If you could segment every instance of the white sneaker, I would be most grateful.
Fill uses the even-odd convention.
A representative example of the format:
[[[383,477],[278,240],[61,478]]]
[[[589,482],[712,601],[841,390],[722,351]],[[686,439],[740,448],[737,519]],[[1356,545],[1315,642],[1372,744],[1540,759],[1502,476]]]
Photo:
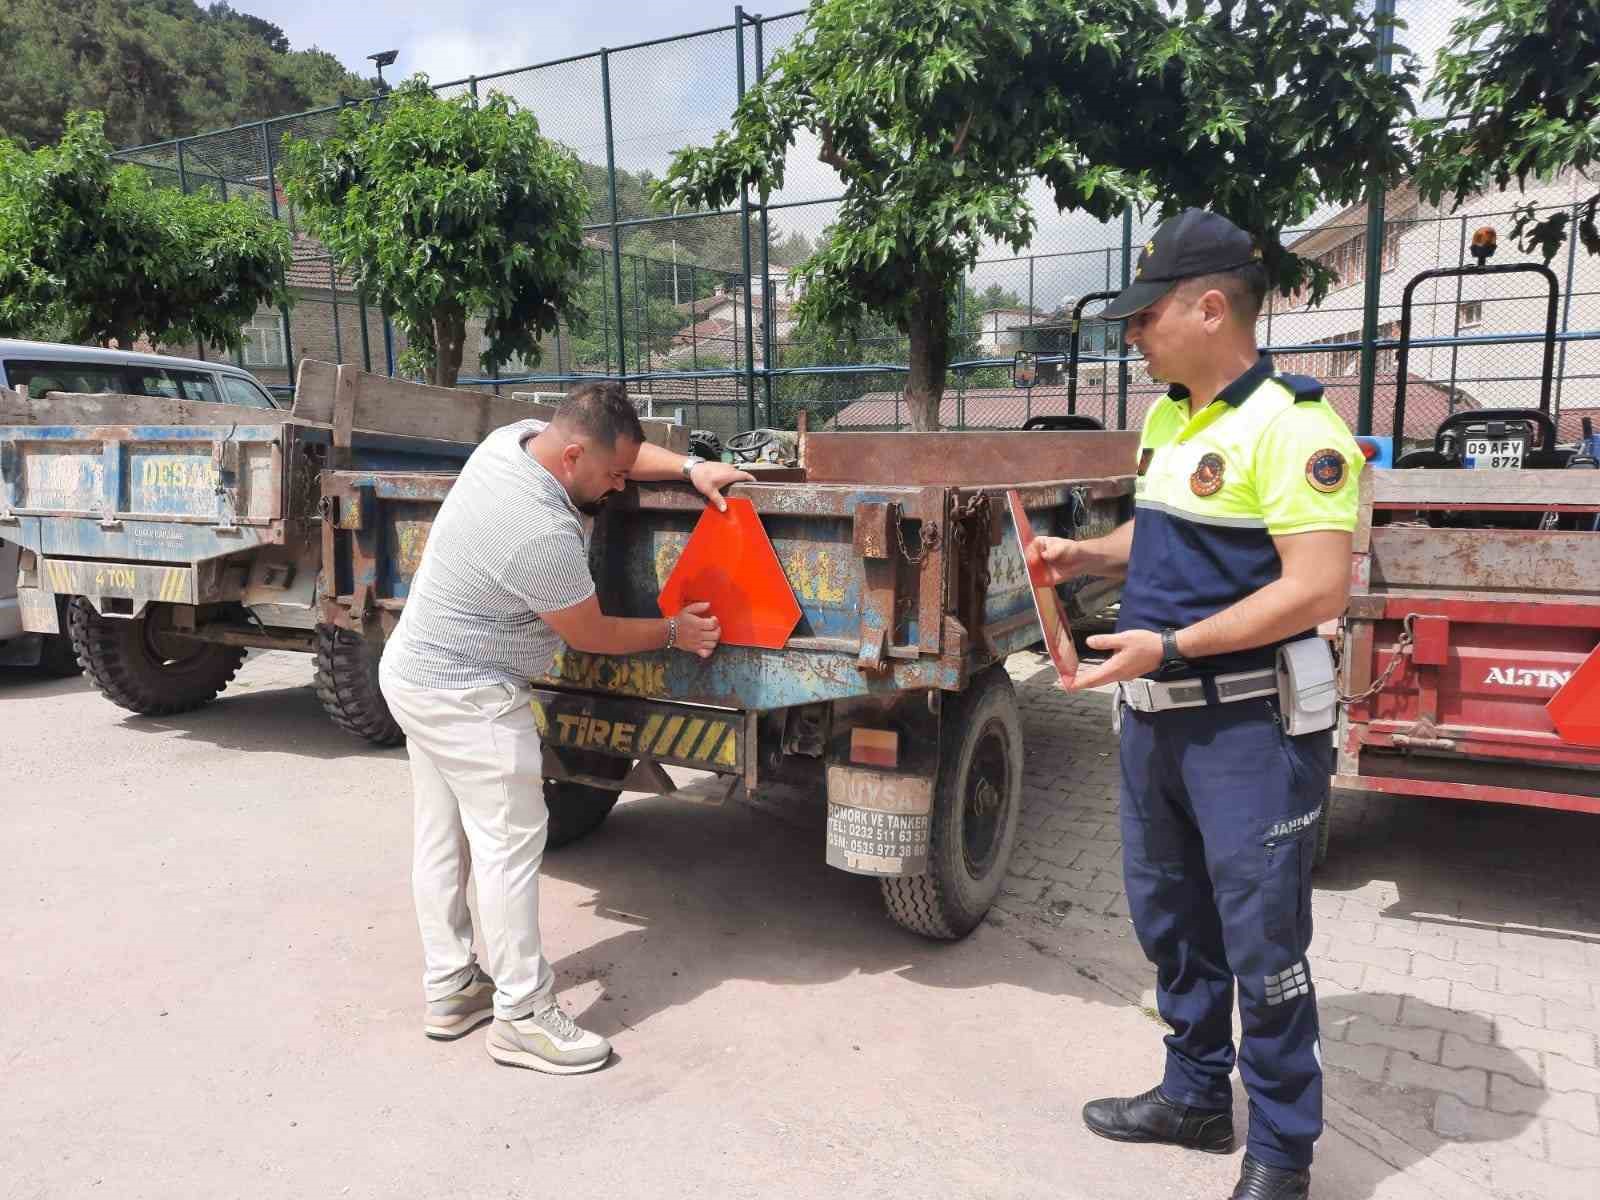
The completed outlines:
[[[526,1017],[512,1021],[496,1018],[485,1041],[488,1053],[498,1063],[554,1074],[576,1074],[596,1070],[605,1064],[611,1053],[610,1042],[599,1035],[582,1029],[552,999]]]
[[[472,980],[457,992],[441,1000],[427,1002],[424,1030],[427,1037],[437,1040],[456,1040],[492,1018],[495,983],[478,967]]]

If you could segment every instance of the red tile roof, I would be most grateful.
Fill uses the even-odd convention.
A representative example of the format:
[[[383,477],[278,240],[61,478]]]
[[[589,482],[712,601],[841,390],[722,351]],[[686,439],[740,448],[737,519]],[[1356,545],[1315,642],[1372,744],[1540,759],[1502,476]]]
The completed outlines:
[[[1028,416],[1065,414],[1068,408],[1065,389],[1032,389],[1032,394],[1015,388],[969,389],[962,399],[952,385],[941,399],[940,419],[944,427],[992,428],[1018,428]],[[1451,410],[1449,389],[1425,379],[1410,375],[1406,395],[1406,436],[1415,439],[1429,439],[1440,420]],[[842,429],[909,424],[903,398],[894,392],[869,393],[843,407],[829,425]],[[1351,429],[1356,428],[1359,387],[1356,381],[1337,380],[1325,383],[1325,396]],[[1116,428],[1116,389],[1110,389],[1102,411],[1102,392],[1099,387],[1079,391],[1076,411],[1104,419],[1107,428]],[[1391,426],[1395,395],[1395,377],[1378,376],[1374,396],[1374,429],[1385,434]],[[1139,428],[1150,405],[1167,393],[1165,387],[1135,384],[1128,389],[1128,427]],[[1454,408],[1478,408],[1475,401],[1458,395]]]

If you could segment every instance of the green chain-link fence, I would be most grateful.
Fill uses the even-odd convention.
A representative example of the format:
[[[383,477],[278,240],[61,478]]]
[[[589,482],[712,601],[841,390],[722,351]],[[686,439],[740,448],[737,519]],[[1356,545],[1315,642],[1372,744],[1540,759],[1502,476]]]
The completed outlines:
[[[492,379],[471,375],[480,347],[470,332],[462,386],[550,391],[589,375],[621,376],[653,409],[725,436],[755,425],[792,426],[802,410],[813,428],[900,428],[910,423],[903,400],[907,342],[892,329],[866,330],[855,342],[801,333],[790,273],[824,235],[837,210],[838,180],[803,137],[792,150],[781,191],[721,213],[677,215],[659,210],[646,190],[681,146],[704,143],[725,126],[742,90],[758,81],[776,50],[802,34],[803,12],[765,18],[737,10],[728,26],[440,85],[442,95],[504,93],[537,115],[545,133],[576,152],[590,196],[582,292],[588,320],[563,324],[536,366],[514,363]],[[1031,417],[1077,411],[1113,427],[1136,425],[1160,388],[1120,346],[1120,327],[1093,321],[1099,301],[1084,305],[1076,369],[1069,370],[1073,314],[1084,297],[1119,288],[1153,223],[1131,215],[1109,225],[1054,209],[1045,188],[1029,190],[1039,219],[1035,240],[1020,256],[997,249],[971,271],[958,296],[955,361],[941,416],[947,427],[1018,427]],[[1525,198],[1547,208],[1573,205],[1593,187],[1574,175],[1538,184],[1527,196],[1487,194],[1454,211],[1427,206],[1406,186],[1348,211],[1328,210],[1285,240],[1340,270],[1340,285],[1316,308],[1276,295],[1261,319],[1260,338],[1285,369],[1317,374],[1353,428],[1392,433],[1402,296],[1417,273],[1467,264],[1471,232],[1490,224],[1502,234],[1495,263],[1536,262],[1509,242],[1510,208]],[[391,372],[404,342],[299,226],[276,178],[283,140],[330,133],[338,109],[326,109],[120,152],[167,184],[257,196],[295,231],[290,307],[257,316],[236,359],[271,385],[286,390],[303,355]],[[1413,291],[1404,434],[1423,441],[1443,416],[1461,407],[1529,406],[1539,402],[1547,283],[1532,273],[1428,280]],[[1552,394],[1569,438],[1587,408],[1600,417],[1600,262],[1569,246],[1551,266],[1559,283]],[[1457,0],[1397,0],[1406,43],[1429,63],[1461,8]],[[1040,355],[1037,386],[1011,387],[1010,363],[1020,349]],[[1381,241],[1377,280],[1367,278],[1373,240]],[[1370,382],[1363,387],[1363,337],[1371,354]]]

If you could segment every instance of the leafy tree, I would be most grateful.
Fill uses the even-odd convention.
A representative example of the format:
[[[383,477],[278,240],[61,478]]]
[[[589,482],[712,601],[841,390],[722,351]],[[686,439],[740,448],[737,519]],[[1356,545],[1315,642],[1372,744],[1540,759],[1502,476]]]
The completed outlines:
[[[771,73],[740,99],[730,132],[676,154],[656,196],[682,206],[725,206],[748,184],[766,195],[783,184],[787,152],[801,129],[816,135],[820,159],[838,171],[845,192],[832,238],[799,269],[806,282],[801,316],[808,325],[847,330],[874,312],[892,321],[910,342],[906,397],[915,428],[936,428],[950,351],[949,310],[956,283],[988,244],[1003,243],[1020,252],[1036,226],[1022,187],[1031,175],[1051,185],[1057,205],[1109,219],[1130,203],[1158,203],[1165,213],[1192,203],[1217,207],[1258,237],[1269,269],[1286,289],[1307,277],[1320,298],[1332,276],[1283,249],[1278,231],[1307,216],[1319,200],[1358,198],[1372,169],[1382,179],[1398,178],[1406,158],[1392,127],[1407,105],[1408,67],[1389,77],[1373,72],[1373,19],[1352,0],[1254,0],[1210,6],[1191,0],[1183,17],[1164,15],[1152,0],[979,0],[960,6],[913,0],[816,0],[808,11],[806,36],[774,57]]]
[[[192,0],[7,0],[0,13],[0,139],[36,146],[54,143],[64,132],[69,111],[94,109],[107,113],[107,134],[114,145],[124,146],[220,128],[372,94],[372,84],[344,69],[333,56],[319,50],[293,51],[280,27],[218,3],[203,9]]]
[[[433,94],[424,75],[406,80],[382,105],[353,107],[341,113],[336,134],[320,141],[290,139],[285,144],[284,188],[311,230],[362,289],[390,314],[409,342],[402,366],[425,373],[437,385],[453,386],[460,371],[468,314],[484,316],[483,370],[492,371],[514,358],[531,365],[540,361],[540,337],[555,332],[559,314],[575,310],[585,199],[577,162],[569,153],[541,135],[536,118],[499,92],[476,106],[468,95],[446,100]]]
[[[262,305],[279,301],[291,254],[289,233],[254,203],[155,187],[141,169],[112,163],[100,113],[72,115],[60,145],[31,151],[0,141],[0,332],[26,336],[46,333],[69,341],[130,346],[141,337],[159,343],[198,341],[233,348],[240,344],[242,327]]]
[[[980,292],[969,284],[966,304],[969,310],[974,310],[979,313],[995,309],[1020,309],[1025,307],[1023,298],[1018,294],[997,284],[990,284]]]
[[[1600,158],[1600,7],[1591,0],[1468,0],[1469,12],[1452,25],[1450,42],[1442,49],[1426,97],[1444,102],[1443,119],[1414,121],[1420,154],[1419,189],[1431,204],[1452,193],[1456,205],[1491,183],[1503,192],[1514,178],[1521,189],[1530,175],[1545,178],[1569,166],[1583,172]],[[1568,237],[1572,214],[1565,210],[1540,218],[1531,203],[1518,206],[1514,230],[1525,251],[1538,247],[1548,263]],[[1600,254],[1600,234],[1596,220],[1600,196],[1599,187],[1578,208],[1577,233],[1589,254]]]

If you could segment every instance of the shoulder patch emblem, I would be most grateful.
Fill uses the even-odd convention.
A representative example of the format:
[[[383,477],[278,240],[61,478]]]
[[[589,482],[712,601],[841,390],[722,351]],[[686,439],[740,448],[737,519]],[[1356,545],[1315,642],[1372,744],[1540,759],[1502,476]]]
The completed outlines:
[[[1145,447],[1141,452],[1137,468],[1137,474],[1140,478],[1146,475],[1152,460],[1154,452],[1153,448]]]
[[[1214,452],[1207,452],[1201,458],[1190,478],[1190,488],[1196,496],[1208,497],[1220,490],[1223,485],[1225,464],[1221,456]]]
[[[1323,448],[1315,452],[1307,461],[1305,470],[1308,483],[1317,490],[1324,493],[1337,492],[1344,484],[1348,474],[1345,458],[1337,449]]]

